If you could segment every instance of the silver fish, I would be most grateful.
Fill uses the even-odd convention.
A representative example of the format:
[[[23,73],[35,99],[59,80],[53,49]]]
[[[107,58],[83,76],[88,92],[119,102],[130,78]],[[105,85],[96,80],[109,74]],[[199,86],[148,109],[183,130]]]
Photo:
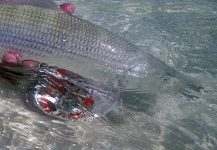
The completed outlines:
[[[164,65],[158,60],[149,54],[148,53],[144,53],[133,44],[121,37],[101,27],[76,17],[67,14],[60,10],[56,4],[50,0],[0,0],[0,55],[6,52],[6,48],[14,48],[22,53],[30,56],[39,61],[50,64],[56,62],[56,63],[61,62],[58,66],[60,67],[72,65],[72,60],[86,60],[90,62],[96,62],[97,64],[126,72],[126,71],[137,74],[141,73],[144,75],[151,74],[155,72],[164,72]]]
[[[151,55],[140,50],[133,44],[121,37],[101,27],[81,19],[74,16],[71,16],[60,10],[54,2],[50,0],[0,0],[0,56],[7,52],[8,49],[15,49],[24,54],[25,54],[27,59],[32,58],[40,62],[46,63],[51,66],[55,66],[70,70],[70,66],[76,61],[83,60],[89,62],[95,62],[99,65],[124,72],[128,72],[134,75],[139,75],[151,77],[153,82],[149,82],[143,83],[149,87],[154,84],[157,89],[159,84],[155,84],[155,81],[162,83],[160,79],[166,81],[170,79],[166,76],[173,77],[175,71]],[[94,82],[94,80],[90,80],[88,83],[93,90],[93,93],[89,93],[93,97],[95,105],[92,110],[93,113],[99,113],[103,114],[122,104],[118,92],[115,88]],[[0,76],[2,74],[11,80],[12,82],[18,78],[23,79],[23,74],[16,74],[15,73],[7,70],[0,71]],[[199,90],[200,86],[195,86],[186,80],[180,80],[182,84],[177,87],[177,84],[174,84],[177,88],[184,89],[184,84]],[[46,91],[49,82],[45,82],[36,93],[41,97],[41,90]],[[15,67],[14,71],[19,73],[20,68]],[[186,79],[177,74],[174,76]],[[47,107],[40,109],[44,111]],[[68,92],[72,92],[70,87]],[[34,88],[39,86],[37,84]]]

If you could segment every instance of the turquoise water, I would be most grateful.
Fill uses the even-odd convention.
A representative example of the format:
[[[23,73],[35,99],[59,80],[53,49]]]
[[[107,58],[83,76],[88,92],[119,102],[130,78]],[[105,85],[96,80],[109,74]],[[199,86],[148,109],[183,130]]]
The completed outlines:
[[[53,150],[64,149],[121,149],[126,150],[135,149],[159,150],[168,149],[181,150],[185,149],[190,150],[202,150],[207,149],[212,150],[217,149],[217,104],[216,95],[217,71],[216,62],[217,54],[216,50],[217,44],[216,40],[217,36],[217,3],[213,0],[208,0],[204,1],[200,0],[185,1],[173,0],[134,0],[133,2],[129,0],[114,0],[110,1],[104,0],[78,0],[73,2],[76,7],[76,11],[75,15],[106,28],[124,37],[145,51],[150,53],[168,65],[174,68],[182,75],[191,77],[195,84],[201,85],[204,88],[197,92],[191,89],[186,90],[184,93],[175,89],[176,85],[169,85],[160,87],[152,82],[144,81],[143,78],[128,76],[123,80],[125,87],[121,92],[121,96],[123,100],[123,105],[122,109],[113,111],[104,117],[98,118],[90,122],[67,122],[53,119],[34,112],[27,108],[17,97],[16,88],[8,90],[1,90],[0,125],[0,149],[49,149]],[[5,86],[1,85],[1,89],[7,89]]]

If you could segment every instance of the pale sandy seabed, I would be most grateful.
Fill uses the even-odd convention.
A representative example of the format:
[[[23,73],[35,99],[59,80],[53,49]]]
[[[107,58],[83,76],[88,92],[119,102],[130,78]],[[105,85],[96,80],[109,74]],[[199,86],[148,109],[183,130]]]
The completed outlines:
[[[141,78],[131,77],[125,79],[136,88],[146,89],[145,91],[139,90],[126,90],[121,92],[121,96],[123,100],[123,108],[110,113],[104,117],[98,118],[90,122],[71,122],[56,120],[31,111],[18,97],[17,93],[17,89],[6,84],[1,83],[0,120],[0,149],[45,149],[56,150],[85,149],[134,150],[138,149],[157,150],[207,150],[213,150],[217,149],[217,89],[216,85],[217,73],[216,61],[217,55],[217,10],[217,2],[214,0],[194,0],[190,1],[168,0],[113,0],[109,1],[105,0],[77,0],[71,2],[75,4],[76,10],[75,15],[99,25],[119,34],[138,46],[143,50],[152,54],[156,57],[177,70],[182,74],[193,78],[196,84],[200,84],[204,89],[199,92],[189,90],[187,95],[162,87],[159,91],[152,93],[150,89],[157,87],[154,85],[149,85],[147,81],[143,81]],[[64,1],[56,1],[60,3]]]

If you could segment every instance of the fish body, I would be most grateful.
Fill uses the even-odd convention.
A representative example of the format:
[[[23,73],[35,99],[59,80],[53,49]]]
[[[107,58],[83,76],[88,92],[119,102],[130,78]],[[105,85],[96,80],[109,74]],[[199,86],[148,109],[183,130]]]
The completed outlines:
[[[32,57],[42,62],[49,63],[50,65],[50,61],[58,63],[59,62],[65,66],[72,66],[72,60],[86,60],[90,62],[92,61],[104,66],[113,68],[124,71],[147,74],[162,70],[163,66],[160,61],[159,61],[147,53],[143,53],[133,44],[121,37],[101,27],[81,19],[74,16],[71,16],[63,12],[56,9],[50,9],[29,5],[20,5],[16,4],[8,4],[0,5],[0,46],[1,50],[0,55],[6,52],[5,48],[14,48],[24,54]]]
[[[162,81],[170,81],[168,77],[173,77],[174,70],[167,66],[151,55],[140,50],[133,44],[121,37],[101,27],[76,17],[69,15],[62,11],[50,0],[0,0],[0,56],[7,52],[8,49],[15,49],[21,53],[26,55],[26,59],[33,59],[51,66],[71,71],[71,67],[75,61],[80,61],[95,62],[99,65],[125,72],[131,72],[129,74],[146,76],[145,80],[139,82],[142,86],[147,85],[148,91],[158,91]],[[55,95],[50,94],[50,89],[55,92],[64,90],[68,91],[59,95],[68,95],[76,97],[80,100],[80,95],[74,87],[81,89],[86,89],[86,83],[93,92],[86,92],[82,93],[85,98],[83,105],[89,105],[88,101],[91,95],[91,105],[93,105],[91,112],[96,113],[104,114],[116,107],[121,105],[121,101],[118,90],[112,86],[108,86],[94,80],[90,79],[84,81],[85,85],[83,88],[78,81],[78,86],[70,86],[75,83],[73,78],[62,75],[62,80],[60,81],[59,72],[54,72],[55,85],[50,88],[47,86],[54,82],[52,76],[48,74],[46,69],[42,71],[39,67],[39,72],[43,80],[37,82],[30,94],[34,100],[28,101],[29,104],[35,106],[45,113],[54,113],[60,114],[56,112],[57,104],[62,99],[53,99]],[[20,79],[27,79],[24,72],[17,67],[12,67],[12,71],[8,69],[3,65],[3,70],[0,70],[0,76],[8,78],[12,81]],[[65,113],[66,118],[79,119],[81,116],[77,114],[69,115]],[[184,84],[189,85],[187,81],[179,80],[182,84],[178,87],[176,83],[172,85],[176,86],[178,90],[182,88]],[[42,100],[47,96],[54,103],[51,105],[48,100]],[[64,83],[70,83],[68,88]],[[156,87],[156,90],[151,89],[152,86]],[[81,63],[79,67],[84,70]],[[85,79],[82,74],[82,79]],[[53,73],[51,70],[49,73]]]

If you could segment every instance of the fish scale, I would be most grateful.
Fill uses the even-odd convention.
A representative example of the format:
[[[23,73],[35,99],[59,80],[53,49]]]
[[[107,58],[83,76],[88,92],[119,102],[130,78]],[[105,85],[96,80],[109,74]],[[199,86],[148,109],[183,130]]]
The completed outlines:
[[[42,8],[24,5],[2,5],[0,8],[1,17],[0,15],[0,34],[5,36],[1,36],[0,39],[1,45],[8,46],[8,44],[12,47],[17,47],[26,51],[40,51],[40,53],[48,53],[54,55],[58,55],[58,53],[63,52],[63,54],[60,55],[65,58],[66,54],[68,59],[71,59],[75,57],[85,57],[85,58],[98,61],[108,65],[108,64],[115,65],[115,67],[123,67],[123,62],[128,59],[132,57],[136,57],[135,52],[137,50],[134,45],[130,43],[118,36],[98,26],[75,17],[68,15],[64,13]],[[14,35],[15,35],[18,40],[14,40]]]

